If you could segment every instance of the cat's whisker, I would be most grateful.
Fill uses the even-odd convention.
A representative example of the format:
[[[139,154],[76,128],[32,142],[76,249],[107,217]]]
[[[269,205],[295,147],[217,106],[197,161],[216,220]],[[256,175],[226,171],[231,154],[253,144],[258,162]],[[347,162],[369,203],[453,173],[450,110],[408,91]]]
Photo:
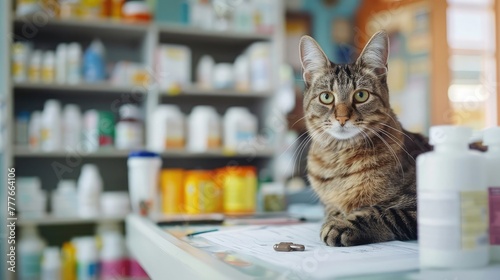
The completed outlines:
[[[405,145],[402,142],[399,143],[395,140],[402,141],[398,139],[393,135],[392,136],[389,132],[382,130],[378,131],[381,132],[388,137],[389,137],[394,140],[395,143],[411,158],[412,158],[414,162],[415,160],[411,154],[405,149],[403,145]],[[403,144],[399,144],[401,143],[402,143]]]
[[[396,126],[398,123],[394,118],[394,117],[387,113],[382,111],[382,113],[386,115],[393,121]]]
[[[298,156],[298,149],[299,151],[304,144],[310,139],[312,139],[312,136],[310,136],[316,132],[312,131],[314,132],[310,134],[307,134],[307,137],[303,138],[303,141],[299,144],[294,152],[293,151],[292,157],[290,161],[287,165],[285,169],[285,171],[289,171],[290,166],[291,167],[295,173],[296,160],[297,162]]]
[[[369,150],[370,146],[369,146],[371,141],[371,146],[373,150],[374,148],[373,140],[372,142],[368,135],[368,134],[361,129],[360,128],[360,133],[361,133],[363,138],[365,142],[366,147],[365,154],[366,156],[366,152]]]
[[[309,135],[307,131],[303,133],[297,137],[298,138],[293,141],[295,142],[293,142],[288,146],[286,150],[282,152],[278,158],[279,158],[285,154],[296,142],[300,140],[300,138],[304,136],[304,135],[307,136]]]
[[[412,138],[406,133],[401,129],[402,130],[398,129],[397,129],[387,124],[380,122],[378,124],[385,126],[394,130],[402,134],[407,137],[407,138],[413,142],[415,142],[413,138]]]
[[[312,139],[313,138],[309,139],[307,143],[303,146],[301,150],[299,150],[298,157],[299,161],[298,159],[298,169],[301,170],[301,162],[303,161],[299,160],[302,158],[303,151],[304,152],[309,145],[312,140]]]
[[[306,115],[300,118],[291,125],[290,128],[291,128],[300,121],[306,118],[307,116]]]
[[[314,136],[321,133],[321,129],[317,129],[310,132],[312,133],[303,133],[303,135],[306,134],[307,137],[303,138],[303,142],[300,143],[297,148],[292,155],[292,159],[291,160],[287,165],[284,171],[288,171],[290,167],[294,169],[293,171],[295,172],[295,167],[298,161],[299,163],[301,159],[300,156],[300,150],[304,149],[311,141]],[[294,140],[297,141],[298,139]],[[300,166],[299,169],[300,171]]]
[[[367,128],[367,129],[372,131],[388,148],[394,158],[396,162],[396,164],[399,164],[404,179],[404,169],[402,164],[397,155],[397,154],[387,141],[385,141],[381,135],[376,131],[370,128]]]

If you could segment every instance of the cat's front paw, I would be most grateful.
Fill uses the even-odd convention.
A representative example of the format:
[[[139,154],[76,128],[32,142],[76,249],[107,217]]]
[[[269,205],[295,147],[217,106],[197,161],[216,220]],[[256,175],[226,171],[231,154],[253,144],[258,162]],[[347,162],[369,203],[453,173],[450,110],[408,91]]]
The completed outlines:
[[[369,241],[362,237],[363,233],[357,229],[347,220],[338,218],[334,218],[327,221],[323,224],[320,236],[327,246],[343,247],[359,245],[369,243]]]

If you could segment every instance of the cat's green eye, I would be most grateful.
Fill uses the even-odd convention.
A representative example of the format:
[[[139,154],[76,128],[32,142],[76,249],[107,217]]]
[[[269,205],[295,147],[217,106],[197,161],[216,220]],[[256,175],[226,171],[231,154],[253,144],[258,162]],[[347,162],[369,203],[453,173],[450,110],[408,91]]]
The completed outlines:
[[[370,93],[368,91],[364,90],[359,90],[361,91],[357,91],[354,95],[354,99],[356,103],[363,103],[367,101],[369,97]]]
[[[334,101],[334,97],[332,93],[328,92],[324,92],[320,94],[319,97],[320,102],[326,105],[329,105],[333,103]]]

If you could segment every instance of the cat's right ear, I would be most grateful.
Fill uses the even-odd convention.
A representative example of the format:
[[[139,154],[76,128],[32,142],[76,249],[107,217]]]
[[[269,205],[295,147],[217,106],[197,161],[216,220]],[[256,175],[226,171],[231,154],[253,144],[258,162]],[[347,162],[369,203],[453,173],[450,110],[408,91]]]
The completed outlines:
[[[306,85],[311,85],[315,77],[329,67],[330,62],[326,55],[316,41],[311,37],[306,35],[301,38],[299,48],[300,57],[302,66],[303,74],[303,78]]]

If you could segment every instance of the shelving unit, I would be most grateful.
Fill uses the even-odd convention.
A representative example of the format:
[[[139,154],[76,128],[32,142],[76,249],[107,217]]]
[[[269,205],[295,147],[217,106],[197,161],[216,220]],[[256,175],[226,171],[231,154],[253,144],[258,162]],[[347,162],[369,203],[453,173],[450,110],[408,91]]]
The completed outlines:
[[[74,157],[76,156],[84,158],[127,158],[130,151],[126,150],[108,149],[104,149],[93,152],[56,151],[48,152],[37,150],[32,150],[25,148],[19,147],[14,150],[14,156],[18,158],[55,158]],[[260,158],[270,158],[276,155],[273,150],[263,149],[256,149],[248,152],[234,152],[230,151],[216,150],[205,152],[190,152],[183,150],[174,150],[160,153],[163,158],[233,158],[253,156]]]
[[[204,53],[212,55],[216,62],[231,62],[253,42],[270,42],[274,50],[272,65],[273,82],[278,80],[278,68],[282,61],[283,26],[277,26],[275,32],[267,34],[207,30],[191,27],[156,23],[136,24],[106,20],[89,21],[56,19],[49,17],[13,17],[10,0],[8,5],[0,4],[0,10],[9,14],[7,31],[14,41],[32,41],[35,48],[43,50],[54,50],[58,43],[79,42],[84,49],[95,38],[101,39],[106,48],[114,51],[107,54],[110,62],[126,60],[143,64],[148,69],[154,69],[156,47],[163,43],[188,45],[192,50],[192,78],[197,62]],[[195,105],[213,105],[221,115],[231,106],[245,106],[258,116],[261,131],[266,131],[266,117],[271,114],[276,85],[269,91],[242,91],[227,89],[202,89],[194,85],[184,87],[180,92],[172,93],[155,86],[119,86],[108,83],[92,84],[76,84],[10,83],[9,67],[6,67],[7,81],[4,85],[7,89],[6,101],[12,100],[8,118],[9,126],[13,126],[16,114],[23,110],[41,110],[46,99],[57,98],[64,104],[73,103],[80,104],[82,111],[93,108],[100,110],[111,110],[117,101],[119,105],[131,102],[142,106],[145,113],[145,136],[150,128],[147,121],[158,104],[178,104],[186,116]],[[98,165],[104,184],[104,191],[122,191],[127,189],[127,158],[130,151],[113,149],[102,149],[95,152],[37,151],[14,145],[14,136],[11,132],[7,148],[10,154],[4,158],[19,170],[17,176],[37,176],[41,178],[43,188],[48,191],[52,190],[60,179],[77,179],[83,164],[90,163]],[[209,169],[218,168],[229,164],[252,165],[263,168],[272,166],[274,159],[278,156],[273,144],[250,146],[245,150],[237,152],[218,150],[200,153],[194,153],[183,150],[174,150],[161,153],[164,168]],[[55,217],[49,214],[41,218],[33,219],[20,218],[18,223],[20,227],[33,224],[42,227],[41,235],[49,239],[49,243],[58,244],[59,239],[67,240],[76,234],[93,234],[93,225],[100,223],[124,223],[125,217],[102,217],[91,219]],[[58,177],[54,166],[62,166],[64,173]],[[56,230],[62,227],[68,230],[63,232]]]
[[[120,217],[100,217],[92,218],[70,217],[58,217],[48,215],[38,218],[18,218],[18,225],[24,226],[29,225],[47,226],[51,226],[58,225],[56,226],[70,225],[85,224],[108,223],[119,223],[124,222],[126,216]]]
[[[40,91],[49,91],[53,93],[70,94],[78,93],[89,94],[115,94],[126,93],[131,92],[135,88],[132,86],[125,86],[127,87],[113,85],[105,83],[91,84],[78,84],[74,85],[64,84],[53,84],[33,83],[14,83],[14,89],[17,94],[22,94],[27,92]],[[138,93],[142,93],[140,90]]]
[[[264,91],[240,91],[228,89],[204,89],[193,86],[183,88],[181,92],[177,93],[178,92],[172,92],[162,91],[161,94],[162,96],[175,97],[182,97],[186,96],[191,97],[219,97],[242,98],[267,98],[272,96],[272,92]]]

